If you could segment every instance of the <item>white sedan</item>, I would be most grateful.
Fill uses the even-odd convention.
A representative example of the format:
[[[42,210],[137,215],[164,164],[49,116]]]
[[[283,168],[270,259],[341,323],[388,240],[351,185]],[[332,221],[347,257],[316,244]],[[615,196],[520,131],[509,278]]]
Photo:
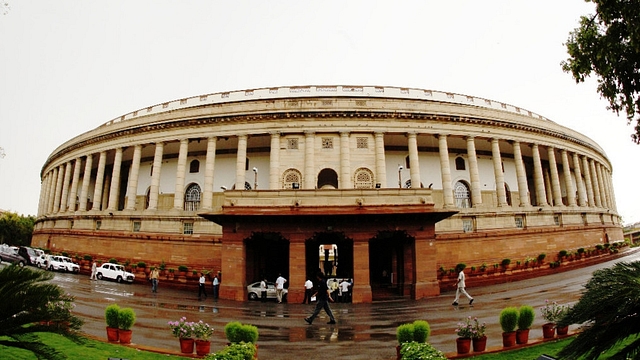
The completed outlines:
[[[134,283],[135,275],[131,273],[126,271],[123,265],[109,263],[105,263],[96,269],[96,275],[99,280],[106,279],[111,279],[116,281],[119,283],[123,281]]]
[[[249,300],[257,300],[261,299],[260,281],[247,285],[248,296]],[[276,299],[276,293],[275,284],[272,282],[267,282],[267,299]],[[288,290],[284,288],[283,293],[283,301],[286,302]]]
[[[64,256],[52,255],[54,256],[49,256],[47,264],[47,268],[52,271],[56,270],[61,271],[79,273],[80,269],[79,265],[74,263],[70,258]]]

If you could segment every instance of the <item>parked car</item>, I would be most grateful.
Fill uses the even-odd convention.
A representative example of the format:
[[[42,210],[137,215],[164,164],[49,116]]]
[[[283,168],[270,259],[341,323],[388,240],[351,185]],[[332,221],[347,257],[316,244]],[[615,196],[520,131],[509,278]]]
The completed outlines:
[[[260,281],[247,285],[248,296],[249,300],[260,300],[261,296]],[[276,291],[274,282],[267,282],[267,299],[276,299]],[[288,291],[288,289],[283,289],[283,301],[286,302]]]
[[[17,264],[22,267],[27,264],[27,260],[18,253],[18,248],[13,246],[9,246],[3,243],[0,247],[0,262],[8,262]]]
[[[22,256],[26,261],[27,259],[27,264],[30,265],[35,266],[38,255],[35,250],[35,249],[29,247],[23,246],[21,246],[18,251],[18,254]]]
[[[134,274],[126,271],[123,265],[114,264],[110,263],[105,263],[97,268],[96,275],[98,280],[107,279],[111,279],[116,281],[119,283],[123,281],[133,283],[135,276]]]
[[[48,255],[43,253],[36,258],[35,266],[39,267],[40,268],[47,269],[48,267],[48,259],[50,255]]]
[[[79,265],[74,263],[70,258],[64,256],[54,255],[49,255],[47,263],[47,268],[52,271],[59,270],[57,271],[61,271],[79,273],[80,269]]]

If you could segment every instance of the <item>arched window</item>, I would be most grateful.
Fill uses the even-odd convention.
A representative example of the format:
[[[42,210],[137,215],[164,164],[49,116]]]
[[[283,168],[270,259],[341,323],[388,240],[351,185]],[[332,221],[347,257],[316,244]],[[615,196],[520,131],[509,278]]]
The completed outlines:
[[[288,169],[283,173],[282,188],[284,189],[288,189],[299,188],[301,183],[302,177],[301,172],[295,169]]]
[[[189,185],[185,193],[184,206],[184,211],[198,211],[200,207],[201,190],[199,186],[195,183]]]
[[[463,181],[459,181],[455,183],[454,191],[454,195],[457,208],[471,208],[471,202],[469,186]]]
[[[463,157],[457,157],[455,160],[455,164],[456,170],[466,170],[465,161]]]
[[[318,189],[338,189],[338,176],[334,169],[329,168],[325,168],[320,171],[318,175],[317,186]]]
[[[360,168],[356,170],[354,178],[354,188],[359,189],[366,189],[374,187],[373,175],[372,171],[366,168]]]
[[[199,166],[200,164],[198,160],[193,160],[192,162],[191,160],[189,171],[191,173],[198,173],[199,171]]]

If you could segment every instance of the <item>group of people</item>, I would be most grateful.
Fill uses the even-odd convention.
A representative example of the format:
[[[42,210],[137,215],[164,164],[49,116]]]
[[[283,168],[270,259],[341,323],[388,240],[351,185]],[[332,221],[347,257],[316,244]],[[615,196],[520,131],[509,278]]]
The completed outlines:
[[[207,294],[205,286],[206,284],[206,278],[203,272],[200,272],[199,283],[198,299],[202,301],[202,296],[203,294],[205,299],[207,298]],[[217,273],[219,274],[214,275],[212,282],[213,292],[213,298],[218,300],[219,294],[220,280],[219,275],[221,274]]]

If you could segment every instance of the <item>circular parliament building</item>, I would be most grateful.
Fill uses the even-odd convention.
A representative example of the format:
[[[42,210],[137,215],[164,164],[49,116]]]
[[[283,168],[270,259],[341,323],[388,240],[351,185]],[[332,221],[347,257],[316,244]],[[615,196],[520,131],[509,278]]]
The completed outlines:
[[[281,273],[290,283],[289,300],[302,302],[305,280],[320,270],[333,277],[354,279],[353,303],[373,302],[384,292],[416,299],[440,294],[438,268],[499,263],[503,258],[520,259],[624,239],[612,186],[612,167],[602,147],[587,137],[528,110],[496,101],[459,94],[411,88],[364,86],[294,86],[224,92],[180,99],[132,111],[65,142],[53,151],[42,168],[40,201],[32,245],[42,248],[157,265],[222,271],[221,299],[247,300],[247,285],[264,277],[272,281]]]

